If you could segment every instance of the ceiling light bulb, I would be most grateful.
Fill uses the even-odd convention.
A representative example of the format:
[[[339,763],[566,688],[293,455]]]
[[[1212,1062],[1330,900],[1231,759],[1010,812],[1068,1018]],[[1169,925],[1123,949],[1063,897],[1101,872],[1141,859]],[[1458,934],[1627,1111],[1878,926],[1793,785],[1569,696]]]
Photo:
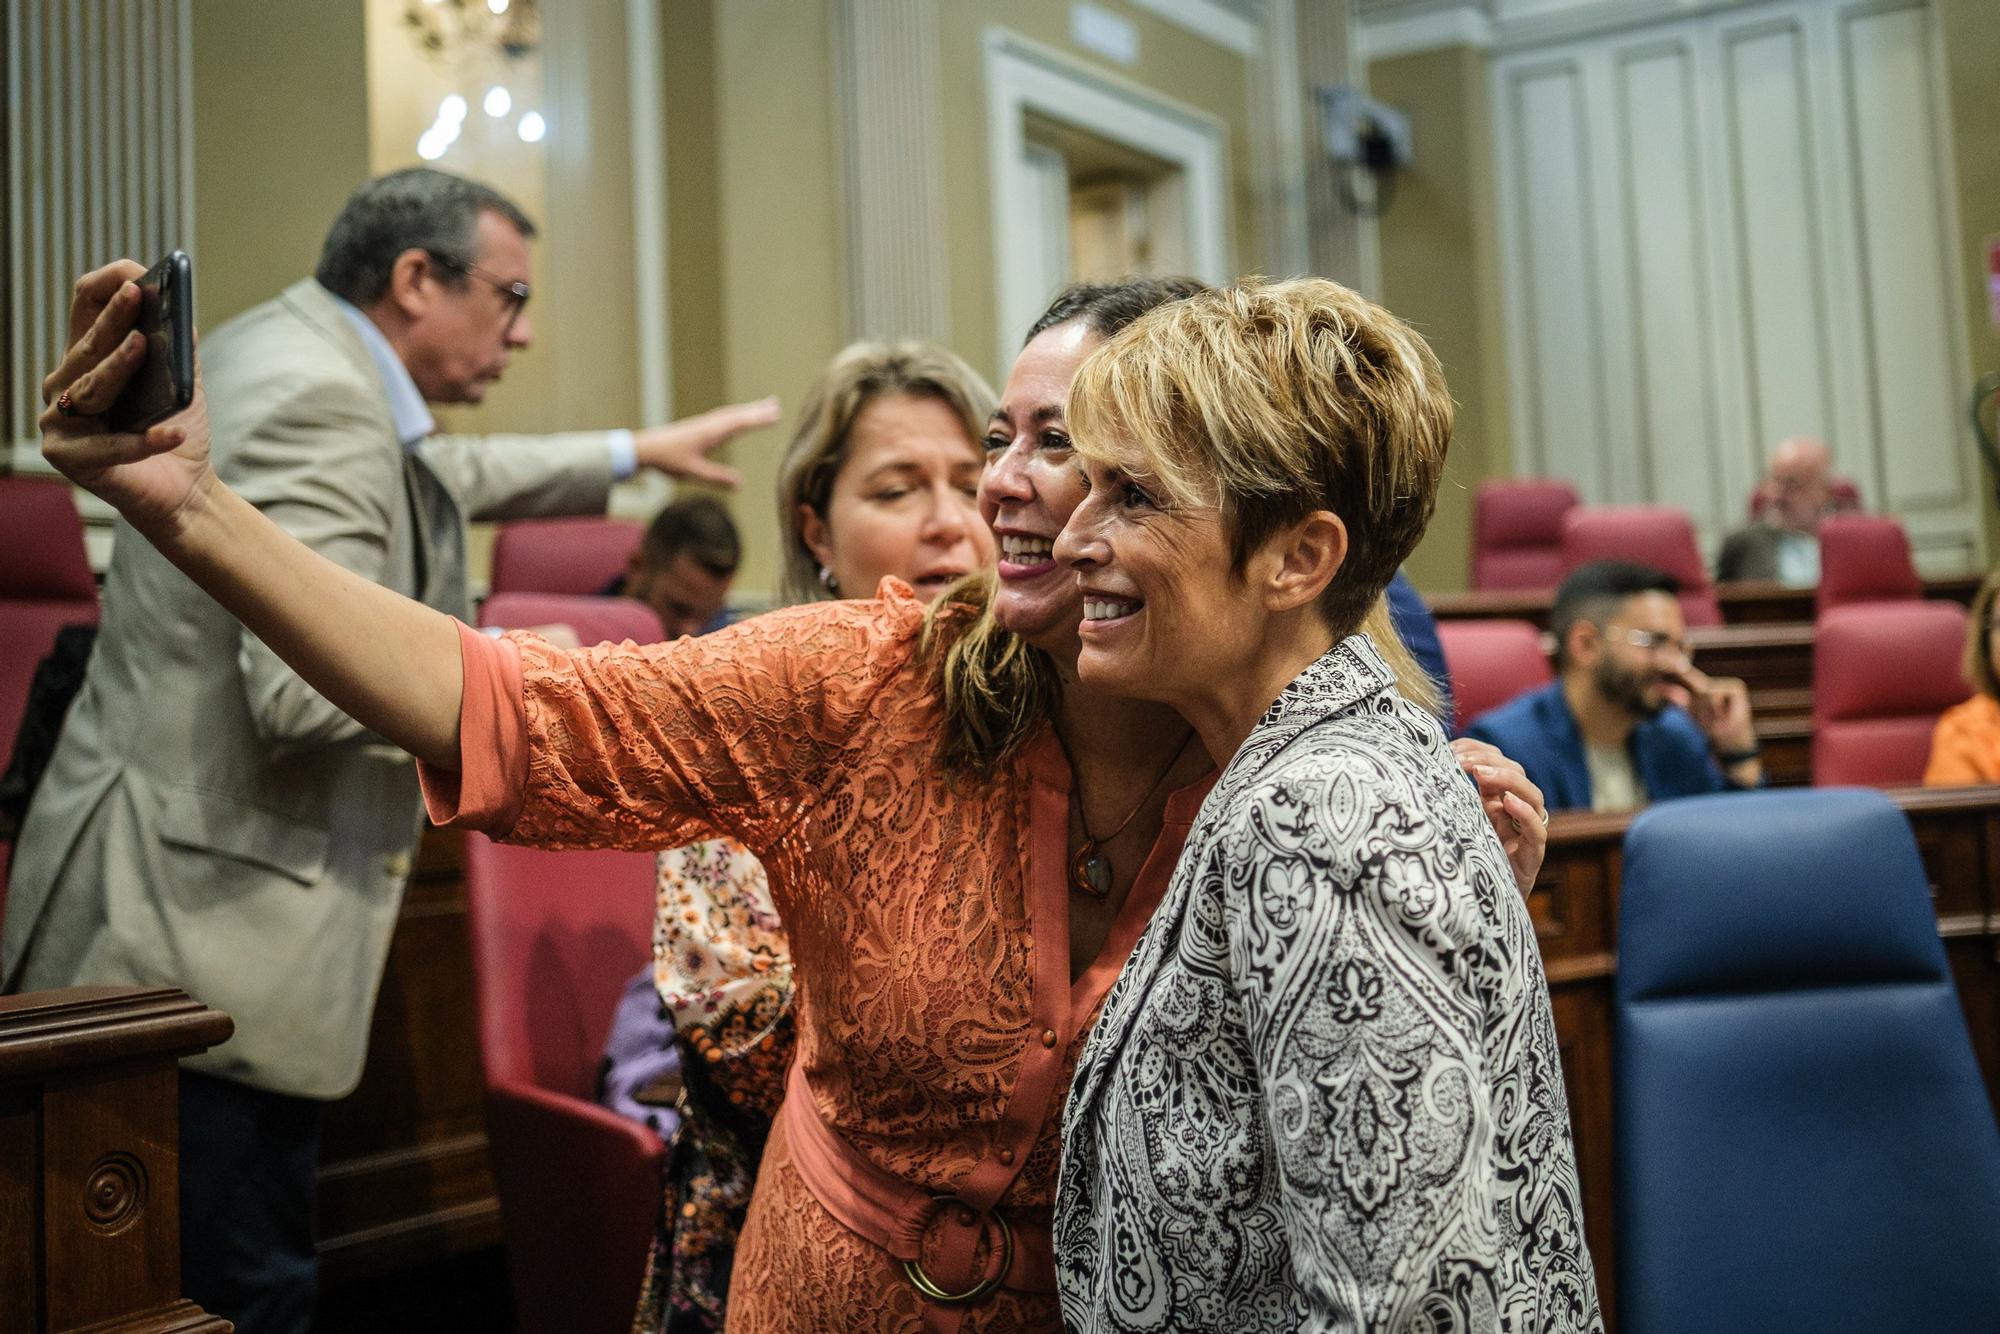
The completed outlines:
[[[530,110],[520,118],[518,125],[518,135],[524,142],[531,143],[541,142],[546,133],[546,122],[539,112]]]
[[[439,137],[435,129],[425,132],[417,141],[417,151],[420,157],[427,161],[434,161],[442,156],[448,144]]]
[[[504,86],[494,85],[487,90],[483,100],[483,108],[487,115],[495,118],[504,117],[511,108],[511,95]]]
[[[438,115],[440,122],[454,123],[463,121],[467,114],[468,106],[465,98],[456,92],[446,96],[440,104]]]
[[[509,0],[488,0],[488,8],[493,15],[503,15],[509,8]]]

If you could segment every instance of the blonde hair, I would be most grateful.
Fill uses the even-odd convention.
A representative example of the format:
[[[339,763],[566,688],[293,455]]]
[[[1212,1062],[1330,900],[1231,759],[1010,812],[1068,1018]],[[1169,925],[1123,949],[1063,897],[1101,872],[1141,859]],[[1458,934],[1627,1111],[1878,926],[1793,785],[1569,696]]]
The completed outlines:
[[[948,589],[927,610],[919,646],[945,713],[940,756],[947,773],[975,775],[1003,764],[1047,720],[1052,719],[1061,698],[1060,677],[1050,656],[996,622],[992,602],[998,576],[989,570],[966,576]]]
[[[802,504],[825,518],[836,478],[846,460],[850,435],[856,419],[874,400],[891,394],[934,398],[949,407],[964,425],[969,445],[975,448],[998,399],[978,372],[949,350],[926,342],[905,340],[856,342],[838,352],[806,395],[797,427],[780,463],[777,492],[784,551],[783,594],[790,601],[808,601],[830,596],[819,577],[818,563],[804,541],[799,512]],[[852,596],[872,596],[873,589],[846,590]]]
[[[1148,482],[1167,506],[1219,507],[1236,572],[1270,535],[1320,509],[1335,513],[1347,528],[1348,554],[1319,600],[1319,611],[1336,638],[1365,630],[1394,668],[1405,693],[1434,703],[1436,694],[1390,627],[1381,595],[1429,524],[1455,413],[1439,362],[1426,342],[1390,312],[1338,283],[1306,277],[1279,282],[1251,279],[1175,301],[1140,318],[1086,359],[1071,386],[1067,417],[1077,453]]]
[[[1996,677],[1995,665],[1990,645],[1991,635],[1988,626],[1996,601],[2000,596],[2000,569],[1996,569],[1983,582],[1970,605],[1967,640],[1961,666],[1967,682],[1976,690],[1989,697],[2000,698],[2000,677]]]

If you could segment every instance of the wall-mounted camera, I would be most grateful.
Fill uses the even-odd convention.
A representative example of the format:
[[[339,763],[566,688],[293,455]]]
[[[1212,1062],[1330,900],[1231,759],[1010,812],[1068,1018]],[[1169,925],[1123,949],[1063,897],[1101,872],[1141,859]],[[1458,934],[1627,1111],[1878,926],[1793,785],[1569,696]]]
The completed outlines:
[[[1415,161],[1409,115],[1369,97],[1352,84],[1322,85],[1316,89],[1323,148],[1334,165],[1340,197],[1349,210],[1361,216],[1380,216],[1393,200],[1397,171]]]

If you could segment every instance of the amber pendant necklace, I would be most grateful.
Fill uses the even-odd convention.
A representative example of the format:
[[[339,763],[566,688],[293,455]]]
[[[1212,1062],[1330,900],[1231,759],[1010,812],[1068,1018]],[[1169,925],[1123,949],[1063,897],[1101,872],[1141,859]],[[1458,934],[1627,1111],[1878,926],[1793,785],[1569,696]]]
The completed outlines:
[[[1089,830],[1086,808],[1082,800],[1080,773],[1071,759],[1072,783],[1071,799],[1084,833],[1084,842],[1071,856],[1068,869],[1071,889],[1099,902],[1108,898],[1113,882],[1113,869],[1103,846],[1120,835],[1152,799],[1180,759],[1195,734],[1191,727],[1188,734],[1142,797],[1108,834],[1096,835]]]

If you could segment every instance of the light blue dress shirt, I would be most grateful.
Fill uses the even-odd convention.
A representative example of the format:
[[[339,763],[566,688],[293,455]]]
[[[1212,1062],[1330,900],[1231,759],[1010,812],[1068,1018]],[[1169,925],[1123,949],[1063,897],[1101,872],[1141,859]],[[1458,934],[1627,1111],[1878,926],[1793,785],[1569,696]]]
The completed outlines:
[[[336,295],[332,298],[361,338],[381,376],[387,396],[397,437],[406,449],[413,449],[436,429],[436,423],[418,387],[385,335],[362,310]],[[607,433],[614,479],[621,481],[633,476],[637,467],[635,440],[631,431],[619,429]]]

